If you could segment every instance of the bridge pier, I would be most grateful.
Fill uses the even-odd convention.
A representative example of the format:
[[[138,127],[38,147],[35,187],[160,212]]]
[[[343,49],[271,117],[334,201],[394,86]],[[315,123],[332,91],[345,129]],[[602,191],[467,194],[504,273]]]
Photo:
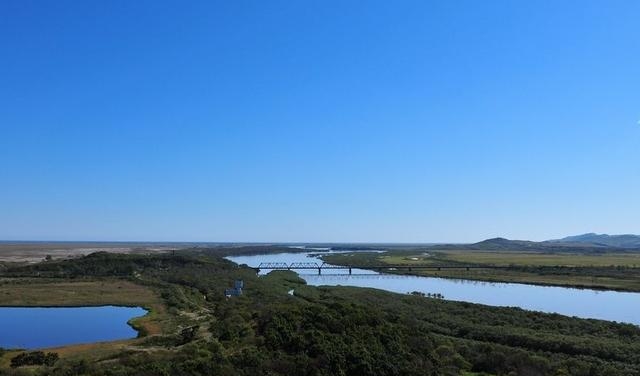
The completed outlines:
[[[321,269],[322,271],[321,267],[318,267],[318,275],[321,275]]]
[[[349,267],[349,275],[352,275],[352,269],[353,268]]]

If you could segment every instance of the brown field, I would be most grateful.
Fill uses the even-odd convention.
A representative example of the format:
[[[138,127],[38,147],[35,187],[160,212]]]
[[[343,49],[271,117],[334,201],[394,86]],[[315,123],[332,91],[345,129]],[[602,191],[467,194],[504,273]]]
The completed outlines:
[[[148,253],[165,252],[175,249],[185,248],[188,245],[180,244],[130,243],[68,242],[0,242],[0,262],[36,263],[44,260],[45,256],[50,256],[54,259],[60,259],[78,257],[92,253],[101,251],[115,253]]]

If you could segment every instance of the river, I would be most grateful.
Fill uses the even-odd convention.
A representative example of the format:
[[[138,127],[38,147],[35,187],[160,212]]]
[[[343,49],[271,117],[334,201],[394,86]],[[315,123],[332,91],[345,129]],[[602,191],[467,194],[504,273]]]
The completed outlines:
[[[640,293],[595,290],[511,283],[500,283],[401,275],[383,274],[368,270],[353,269],[354,275],[348,275],[347,271],[329,271],[333,274],[318,275],[310,270],[295,271],[310,285],[370,287],[398,293],[408,293],[413,291],[442,294],[448,300],[471,302],[493,306],[502,306],[519,307],[527,310],[561,314],[571,316],[629,323],[640,325]],[[315,255],[326,251],[315,250],[311,253],[288,253],[248,256],[231,256],[226,258],[237,263],[256,267],[263,262],[283,262],[289,264],[295,262],[312,262],[323,263]]]

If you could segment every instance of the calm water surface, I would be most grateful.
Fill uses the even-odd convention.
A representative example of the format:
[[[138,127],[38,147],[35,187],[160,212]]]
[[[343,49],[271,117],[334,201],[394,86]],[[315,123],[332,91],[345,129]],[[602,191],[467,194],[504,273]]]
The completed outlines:
[[[139,334],[127,324],[128,320],[145,315],[147,311],[138,307],[102,306],[104,307],[0,307],[0,348],[15,348],[32,349],[52,347],[73,344],[88,343],[121,339],[134,338]]]
[[[411,276],[385,275],[373,271],[353,269],[353,273],[360,274],[349,276],[347,271],[331,271],[332,274],[319,276],[308,270],[296,271],[311,285],[337,285],[375,288],[400,293],[416,291],[427,293],[439,293],[449,300],[472,302],[494,306],[512,306],[534,311],[563,314],[563,315],[630,323],[640,325],[640,293],[618,292],[509,283],[498,283]],[[285,253],[281,254],[228,257],[228,259],[237,263],[256,267],[262,262],[316,262],[321,265],[321,260],[304,253]]]

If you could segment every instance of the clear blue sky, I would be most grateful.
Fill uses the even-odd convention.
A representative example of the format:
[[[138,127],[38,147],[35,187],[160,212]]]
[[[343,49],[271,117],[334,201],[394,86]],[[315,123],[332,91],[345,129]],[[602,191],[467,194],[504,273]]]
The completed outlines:
[[[0,1],[0,239],[51,240],[311,241],[408,242],[475,241],[494,236],[539,240],[586,232],[640,233],[640,1],[201,1],[14,1]]]

